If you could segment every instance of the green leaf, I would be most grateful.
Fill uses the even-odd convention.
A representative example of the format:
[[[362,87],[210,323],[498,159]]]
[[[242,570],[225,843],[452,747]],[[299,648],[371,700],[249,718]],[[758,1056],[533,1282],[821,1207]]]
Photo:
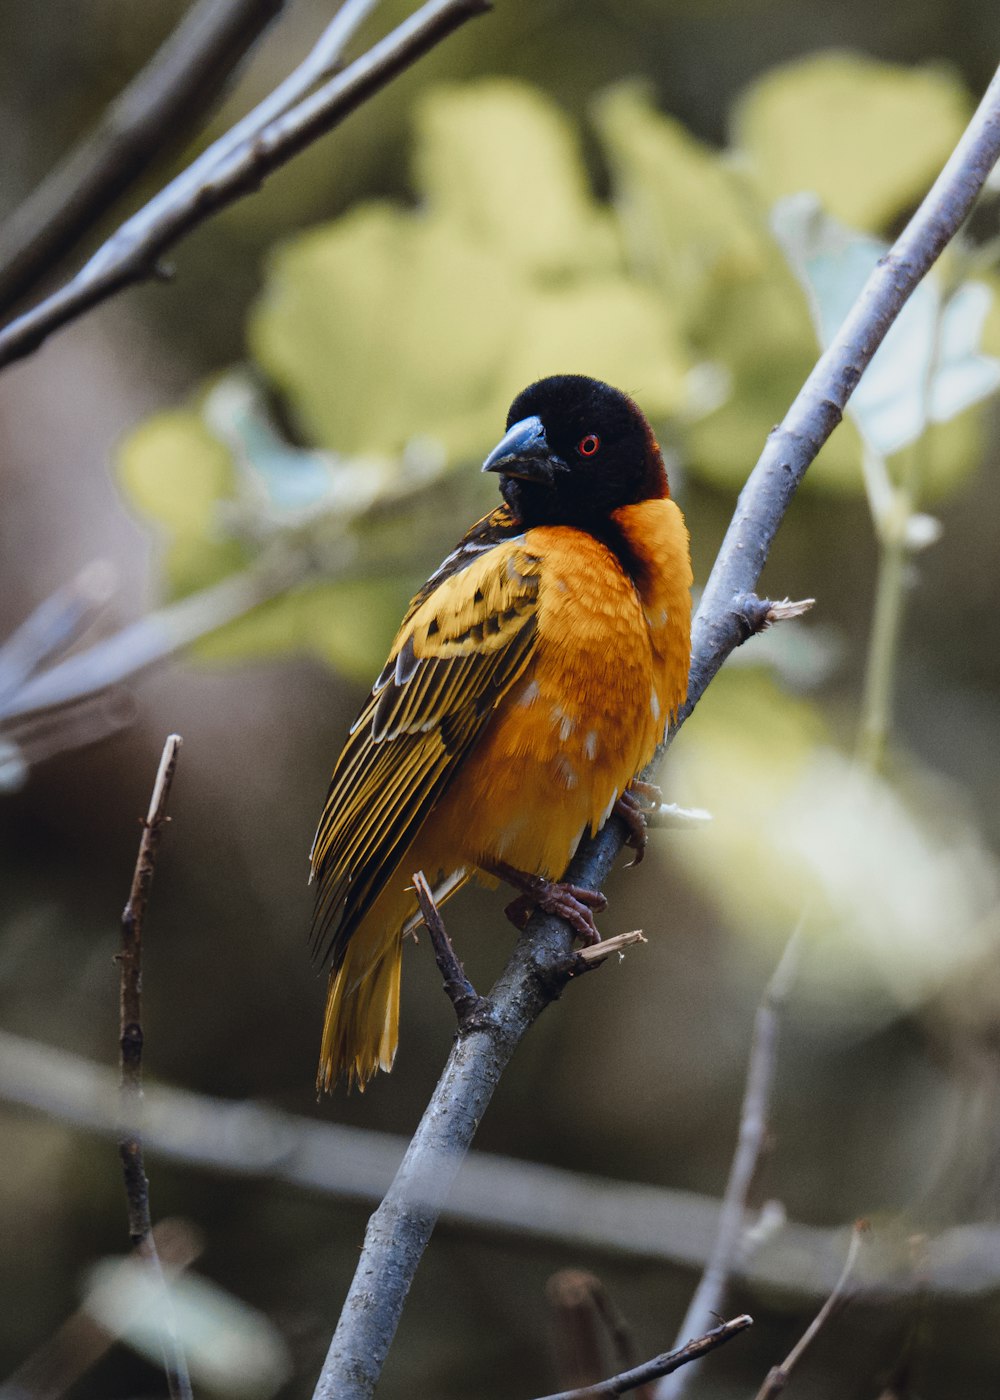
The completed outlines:
[[[811,190],[833,215],[851,227],[879,231],[924,195],[960,137],[970,116],[968,96],[956,74],[940,68],[912,68],[885,64],[858,54],[827,52],[771,70],[747,91],[735,108],[732,121],[735,143],[747,159],[764,201],[770,203],[790,194]]]
[[[135,429],[120,445],[117,462],[119,481],[136,509],[159,522],[173,534],[191,537],[208,534],[213,529],[219,501],[232,495],[235,482],[233,463],[225,446],[214,437],[196,412],[187,409],[158,414]]]
[[[534,276],[564,277],[575,272],[620,270],[621,250],[609,211],[597,203],[591,192],[576,130],[564,113],[539,90],[507,78],[435,87],[418,107],[416,148],[413,162],[415,183],[432,210],[443,217],[474,246],[489,248],[512,266]]]
[[[656,112],[644,87],[631,83],[611,88],[596,104],[595,121],[612,171],[615,209],[623,229],[631,266],[657,285],[669,308],[698,340],[702,335],[706,298],[719,286],[759,276],[766,270],[769,238],[753,196],[718,154],[692,137],[677,120]]]
[[[213,584],[236,569],[245,567],[249,556],[245,545],[226,531],[224,505],[232,500],[238,482],[230,453],[193,410],[178,410],[156,415],[129,434],[120,445],[117,458],[118,478],[133,508],[153,520],[166,537],[164,564],[169,596],[178,597]]]
[[[943,302],[940,281],[932,271],[914,291],[884,339],[849,402],[848,411],[875,452],[886,458],[916,444],[933,424],[945,424],[997,390],[1000,385],[1000,360],[981,354],[980,343],[994,293],[982,282],[964,282]],[[783,200],[774,210],[774,225],[790,262],[808,295],[821,347],[830,345],[873,269],[888,249],[885,243],[849,229],[827,216],[812,196],[804,195]],[[976,433],[948,434],[947,453],[929,451],[932,445],[940,449],[946,438],[936,435],[920,448],[929,461],[921,467],[927,485],[937,492],[958,481],[978,460]],[[969,451],[956,450],[963,441]]]
[[[383,577],[308,584],[267,602],[199,642],[194,653],[201,660],[217,664],[284,655],[293,650],[311,654],[365,686],[380,672],[407,603],[423,579],[409,573]]]
[[[369,205],[284,245],[270,260],[266,289],[250,318],[249,339],[257,361],[283,390],[305,437],[347,455],[374,453],[397,457],[413,437],[423,435],[439,440],[450,456],[475,455],[503,417],[498,411],[497,376],[524,301],[525,287],[495,252],[475,245],[444,217],[414,214],[388,205]]]

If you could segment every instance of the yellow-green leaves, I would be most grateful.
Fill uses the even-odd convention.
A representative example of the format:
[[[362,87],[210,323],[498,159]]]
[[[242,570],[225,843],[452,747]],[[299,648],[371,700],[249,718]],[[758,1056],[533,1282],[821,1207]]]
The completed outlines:
[[[441,216],[470,244],[491,249],[507,263],[532,275],[559,279],[590,270],[620,271],[619,239],[610,212],[594,199],[580,155],[578,137],[569,120],[542,93],[517,82],[500,80],[469,85],[449,85],[435,89],[424,100],[417,114],[414,181],[427,207]]]
[[[165,568],[171,596],[179,596],[217,581],[246,561],[247,555],[238,541],[227,535],[220,517],[220,503],[234,496],[235,474],[229,453],[194,411],[180,410],[157,415],[135,430],[123,443],[119,456],[120,482],[135,507],[144,515],[153,519],[166,537]]]
[[[849,53],[825,53],[775,69],[752,86],[736,107],[733,119],[734,140],[745,156],[765,205],[801,191],[815,192],[828,212],[850,226],[873,231],[882,230],[895,216],[922,197],[956,144],[970,115],[968,97],[958,77],[949,71],[933,68],[909,69]]]
[[[864,772],[834,747],[813,704],[782,693],[759,672],[747,671],[717,677],[671,756],[671,793],[685,804],[705,805],[714,815],[710,833],[685,842],[684,869],[730,923],[761,940],[768,964],[804,913],[808,952],[803,978],[815,1002],[826,1003],[829,1016],[841,1023],[876,1021],[921,1002],[976,959],[995,951],[996,925],[992,916],[1000,887],[1000,869],[977,833],[973,817],[945,784],[913,766],[896,785]]]
[[[422,201],[417,209],[372,204],[282,247],[271,262],[267,287],[250,321],[250,339],[256,358],[282,389],[305,434],[338,452],[401,453],[410,439],[424,435],[439,444],[452,464],[483,457],[500,430],[509,401],[529,382],[549,373],[584,371],[633,388],[650,412],[662,416],[681,410],[690,360],[678,320],[627,267],[612,215],[590,193],[576,135],[567,120],[543,96],[520,84],[501,81],[438,89],[425,100],[418,122],[415,170]]]
[[[896,216],[926,187],[965,120],[966,96],[946,73],[895,68],[848,55],[825,55],[765,74],[737,108],[735,148],[720,152],[695,139],[635,85],[621,85],[597,100],[592,121],[610,180],[610,202],[597,200],[572,122],[542,92],[506,79],[443,86],[425,95],[415,116],[414,204],[371,203],[291,239],[272,254],[248,330],[249,350],[307,449],[286,443],[271,422],[255,379],[228,374],[205,394],[199,409],[160,416],[136,432],[122,449],[122,483],[135,504],[166,535],[166,579],[174,596],[200,588],[283,543],[304,551],[324,581],[303,586],[212,643],[217,655],[299,645],[359,674],[388,639],[388,612],[403,601],[404,580],[419,579],[494,494],[469,499],[470,471],[498,438],[510,400],[533,379],[559,372],[591,373],[633,392],[686,472],[731,492],[737,489],[816,360],[818,345],[807,297],[771,227],[773,199],[806,186],[817,191],[829,210],[869,230]],[[930,291],[913,300],[924,346],[940,332],[941,373],[933,376],[921,471],[934,490],[949,487],[976,458],[975,421],[959,411],[991,390],[997,369],[977,348],[990,293],[963,291],[938,318]],[[857,397],[867,431],[888,451],[912,445],[927,357],[914,361],[914,336],[898,334]],[[816,246],[789,249],[815,303],[820,334],[827,339],[856,288],[856,266],[826,258],[823,286]],[[853,494],[863,489],[859,432],[846,421],[823,449],[806,482],[811,487]],[[386,507],[404,496],[412,512],[436,473],[457,468],[451,514],[436,507],[430,526],[385,534]],[[878,421],[895,429],[889,448],[870,426],[889,380],[895,397]]]

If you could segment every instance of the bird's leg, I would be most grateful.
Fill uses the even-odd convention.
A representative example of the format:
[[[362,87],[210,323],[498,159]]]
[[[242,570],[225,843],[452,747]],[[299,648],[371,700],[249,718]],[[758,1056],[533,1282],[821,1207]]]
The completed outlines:
[[[563,918],[570,924],[581,941],[588,946],[600,942],[600,936],[592,912],[602,912],[607,906],[607,899],[601,892],[566,882],[556,882],[520,871],[498,860],[488,867],[488,871],[524,893],[505,908],[505,914],[517,928],[524,929],[536,907]]]
[[[636,855],[627,868],[637,866],[643,860],[647,843],[647,826],[645,802],[651,807],[657,807],[662,801],[662,794],[658,786],[634,779],[617,800],[612,813],[620,818],[627,828],[626,844],[635,849]]]
[[[490,1009],[488,1000],[478,994],[465,975],[464,968],[454,949],[429,885],[422,871],[418,871],[413,876],[414,887],[422,915],[429,934],[438,967],[443,979],[445,993],[452,1002],[461,1032],[477,1028]]]

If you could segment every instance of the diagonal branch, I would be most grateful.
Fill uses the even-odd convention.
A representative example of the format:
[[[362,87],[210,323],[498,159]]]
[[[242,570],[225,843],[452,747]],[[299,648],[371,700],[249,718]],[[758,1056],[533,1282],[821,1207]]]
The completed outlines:
[[[470,18],[488,11],[491,0],[427,0],[426,4],[349,67],[230,147],[228,135],[198,159],[199,179],[191,181],[186,171],[115,233],[70,282],[0,330],[0,368],[32,353],[55,331],[124,288],[163,274],[162,255],[212,214],[259,188],[265,178],[327,132]],[[352,10],[356,11],[369,0],[355,0]]]
[[[855,1266],[861,1241],[869,1228],[868,1222],[863,1220],[855,1223],[842,1271],[835,1286],[817,1314],[781,1365],[771,1369],[754,1400],[771,1400],[783,1390],[793,1369],[842,1301]]]
[[[147,65],[104,113],[98,125],[0,226],[0,309],[6,310],[33,289],[58,260],[65,256],[145,170],[152,159],[178,147],[215,100],[250,48],[283,7],[285,0],[198,0]]]
[[[737,1146],[724,1193],[715,1242],[709,1260],[679,1328],[675,1345],[679,1345],[683,1338],[700,1332],[721,1309],[729,1279],[737,1266],[746,1220],[748,1199],[768,1133],[773,1083],[777,1064],[780,1014],[796,968],[802,924],[801,919],[788,941],[755,1014],[744,1094],[740,1115]],[[691,1368],[657,1387],[656,1400],[677,1400],[697,1369]]]
[[[963,222],[1000,153],[1000,76],[998,72],[950,160],[894,247],[874,271],[829,349],[821,358],[781,424],[772,433],[742,493],[695,618],[688,699],[673,731],[680,727],[734,647],[746,638],[745,603],[755,588],[776,531],[807,468],[840,419],[850,395],[905,301]],[[369,1223],[361,1258],[315,1391],[315,1400],[367,1400],[376,1385],[414,1274],[455,1176],[506,1065],[528,1027],[565,986],[572,968],[572,935],[567,925],[551,916],[531,921],[491,994],[494,1018],[456,1043],[389,1192]],[[615,818],[578,851],[566,877],[594,889],[601,886],[628,833]]]
[[[662,1354],[638,1366],[595,1385],[542,1397],[541,1400],[605,1400],[625,1394],[649,1382],[666,1376],[715,1350],[752,1325],[752,1317],[743,1313],[736,1318],[723,1322],[709,1332],[668,1353]]]

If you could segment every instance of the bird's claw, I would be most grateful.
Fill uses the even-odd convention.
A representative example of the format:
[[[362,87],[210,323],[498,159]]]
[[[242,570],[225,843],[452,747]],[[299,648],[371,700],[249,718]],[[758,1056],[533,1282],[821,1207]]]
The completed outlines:
[[[601,892],[573,884],[532,878],[531,888],[506,907],[505,914],[518,930],[523,930],[535,910],[539,909],[565,919],[585,946],[591,946],[601,941],[594,917],[594,911],[599,913],[607,908],[607,899]]]
[[[662,793],[657,786],[635,779],[618,799],[613,810],[627,828],[626,843],[636,851],[634,859],[628,863],[627,868],[638,866],[644,858],[648,838],[645,802],[651,807],[658,806],[662,799]]]

